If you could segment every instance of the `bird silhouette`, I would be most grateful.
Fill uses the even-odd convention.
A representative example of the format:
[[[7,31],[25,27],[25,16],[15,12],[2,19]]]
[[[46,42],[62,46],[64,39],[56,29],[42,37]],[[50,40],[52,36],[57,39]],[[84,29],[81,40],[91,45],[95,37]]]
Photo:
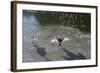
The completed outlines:
[[[69,41],[70,39],[66,37],[62,36],[58,36],[56,37],[49,42],[53,43],[57,43],[59,48],[61,46],[62,48],[62,43],[66,42],[64,41]]]

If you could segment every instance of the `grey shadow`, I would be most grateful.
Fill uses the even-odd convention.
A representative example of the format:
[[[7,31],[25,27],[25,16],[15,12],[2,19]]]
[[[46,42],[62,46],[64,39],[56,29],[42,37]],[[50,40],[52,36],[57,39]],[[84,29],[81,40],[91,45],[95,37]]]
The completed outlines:
[[[51,61],[46,57],[47,52],[46,54],[45,48],[41,47],[37,46],[39,45],[33,45],[36,47],[37,51],[37,53],[47,61]]]
[[[76,54],[72,52],[65,49],[65,48],[61,48],[63,49],[63,52],[64,50],[66,54],[67,55],[63,56],[65,60],[79,60],[86,59],[86,57],[82,54],[80,53]]]

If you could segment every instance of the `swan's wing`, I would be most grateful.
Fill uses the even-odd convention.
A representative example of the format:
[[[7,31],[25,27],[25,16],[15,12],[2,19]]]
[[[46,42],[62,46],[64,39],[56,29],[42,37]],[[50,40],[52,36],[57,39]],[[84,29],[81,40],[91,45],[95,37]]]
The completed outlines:
[[[67,38],[64,38],[63,43],[65,41],[69,41],[71,39]]]
[[[53,39],[49,42],[54,43],[58,43],[57,40],[58,39]]]

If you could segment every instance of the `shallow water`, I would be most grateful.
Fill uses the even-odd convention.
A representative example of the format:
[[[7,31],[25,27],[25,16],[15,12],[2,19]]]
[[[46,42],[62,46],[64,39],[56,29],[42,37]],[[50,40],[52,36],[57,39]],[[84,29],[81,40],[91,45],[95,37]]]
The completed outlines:
[[[90,57],[90,45],[91,39],[90,34],[84,34],[77,29],[75,28],[69,27],[62,25],[57,25],[59,26],[54,25],[44,26],[41,25],[33,14],[25,14],[23,17],[23,29],[22,27],[23,35],[23,62],[30,62],[47,61],[51,61],[68,60],[73,60],[86,59],[90,59],[91,55]],[[50,42],[53,38],[57,36],[58,35],[63,35],[63,36],[68,38],[72,40],[63,43],[63,48],[57,46],[57,43],[50,43]],[[80,32],[83,37],[81,39],[80,36],[79,37]],[[86,35],[89,37],[84,37],[84,35]]]

